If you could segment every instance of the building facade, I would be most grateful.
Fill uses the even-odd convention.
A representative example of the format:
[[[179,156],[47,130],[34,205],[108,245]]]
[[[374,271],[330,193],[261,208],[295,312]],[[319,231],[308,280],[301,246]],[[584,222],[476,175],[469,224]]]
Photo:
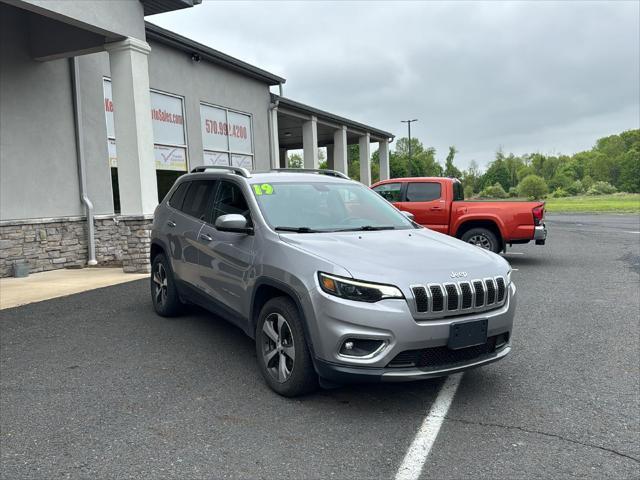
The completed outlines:
[[[305,167],[318,168],[318,147],[326,147],[330,166],[346,173],[346,145],[353,142],[360,145],[363,182],[370,180],[369,143],[378,142],[381,155],[381,177],[388,176],[388,146],[392,134],[296,102],[281,95],[285,79],[144,21],[144,16],[194,6],[194,0],[89,1],[41,0],[0,0],[0,276],[11,276],[19,265],[31,272],[88,265],[122,265],[125,271],[148,271],[149,229],[154,208],[178,176],[199,165],[236,165],[255,170],[285,167],[287,149],[303,149]],[[271,93],[271,87],[280,87],[279,95]]]

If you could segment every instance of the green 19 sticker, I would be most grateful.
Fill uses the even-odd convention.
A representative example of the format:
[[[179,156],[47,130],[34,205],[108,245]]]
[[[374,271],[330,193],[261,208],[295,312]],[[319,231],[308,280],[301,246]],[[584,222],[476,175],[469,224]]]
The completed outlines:
[[[275,192],[271,184],[265,183],[260,185],[256,184],[252,185],[253,188],[256,195],[271,195]]]

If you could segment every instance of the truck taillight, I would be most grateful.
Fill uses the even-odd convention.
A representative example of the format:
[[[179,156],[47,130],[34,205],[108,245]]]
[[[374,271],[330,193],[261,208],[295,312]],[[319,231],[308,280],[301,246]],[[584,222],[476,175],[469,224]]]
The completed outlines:
[[[537,226],[542,224],[544,215],[544,205],[539,205],[541,206],[534,207],[532,211],[534,220],[534,224]]]

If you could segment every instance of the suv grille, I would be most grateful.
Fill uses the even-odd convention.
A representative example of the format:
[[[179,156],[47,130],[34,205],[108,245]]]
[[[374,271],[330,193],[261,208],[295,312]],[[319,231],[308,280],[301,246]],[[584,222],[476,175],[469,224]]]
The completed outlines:
[[[480,359],[491,354],[496,350],[497,336],[488,337],[487,343],[458,350],[452,350],[445,346],[428,348],[417,350],[410,350],[402,352],[397,355],[386,365],[390,368],[406,368],[415,367],[427,370],[435,370],[454,366],[458,364],[464,363]],[[505,344],[503,338],[498,344],[498,350]]]
[[[432,300],[432,310],[435,312],[439,312],[443,310],[444,302],[444,297],[442,292],[442,288],[438,285],[434,285],[429,287],[431,292]]]
[[[415,301],[416,310],[421,316],[432,317],[452,316],[484,311],[501,307],[507,299],[507,286],[504,277],[477,279],[455,283],[435,284],[430,284],[426,286],[416,285],[411,287]]]

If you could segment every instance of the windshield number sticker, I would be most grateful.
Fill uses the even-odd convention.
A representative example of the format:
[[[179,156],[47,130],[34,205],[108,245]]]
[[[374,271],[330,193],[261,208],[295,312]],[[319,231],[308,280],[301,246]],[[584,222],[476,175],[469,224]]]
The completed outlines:
[[[256,195],[272,195],[274,192],[273,186],[271,184],[265,183],[260,185],[256,184],[252,185],[254,191]]]

